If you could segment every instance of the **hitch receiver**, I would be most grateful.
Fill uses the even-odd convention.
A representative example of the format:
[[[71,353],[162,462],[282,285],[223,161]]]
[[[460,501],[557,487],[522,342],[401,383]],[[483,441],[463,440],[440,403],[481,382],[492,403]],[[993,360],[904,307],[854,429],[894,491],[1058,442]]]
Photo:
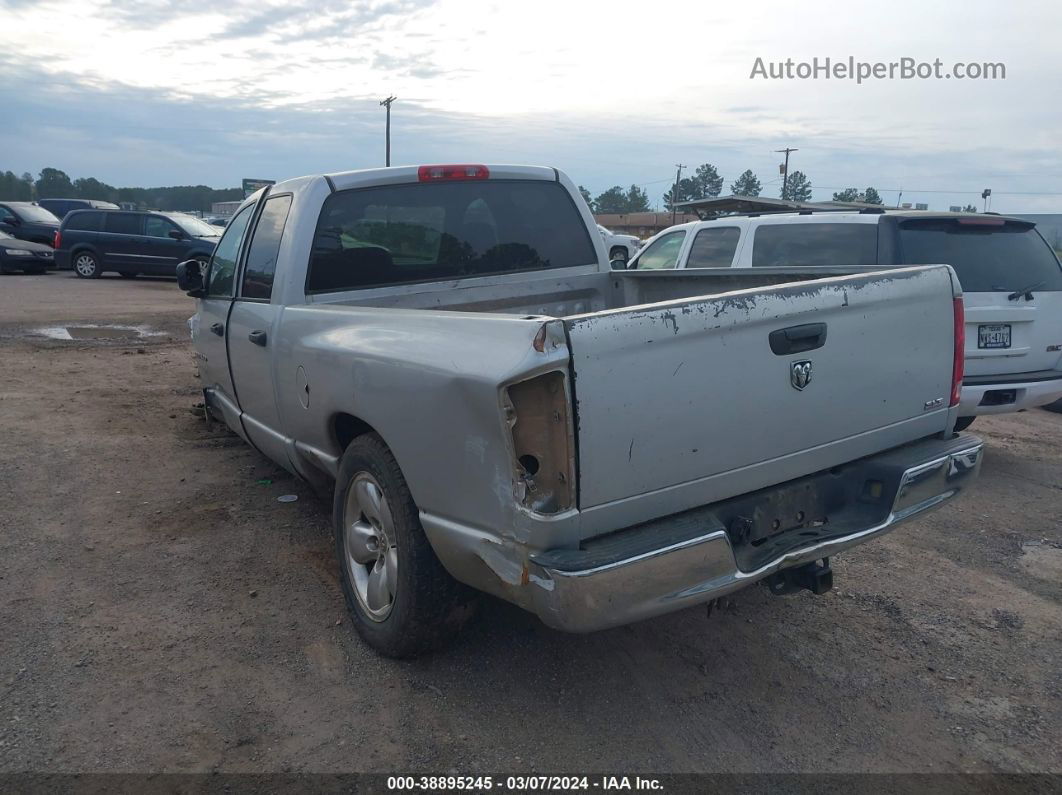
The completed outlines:
[[[774,573],[764,580],[769,591],[774,595],[778,596],[790,594],[802,590],[808,590],[817,595],[822,595],[833,588],[832,571],[829,565],[829,558],[824,558],[820,561],[814,561],[800,566]]]

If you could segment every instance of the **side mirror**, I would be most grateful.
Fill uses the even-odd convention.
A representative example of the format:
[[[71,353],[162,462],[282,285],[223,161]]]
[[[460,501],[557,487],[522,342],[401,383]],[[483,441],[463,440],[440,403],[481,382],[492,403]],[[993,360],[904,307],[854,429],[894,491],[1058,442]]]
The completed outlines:
[[[627,269],[628,264],[627,260],[619,259],[614,259],[610,261],[610,266],[612,270],[623,270]]]
[[[185,238],[185,234],[181,231],[176,229],[172,229],[168,231],[168,236],[176,240],[181,240]]]
[[[202,298],[205,294],[205,274],[200,260],[192,259],[179,263],[176,268],[177,279],[179,288],[193,298]]]

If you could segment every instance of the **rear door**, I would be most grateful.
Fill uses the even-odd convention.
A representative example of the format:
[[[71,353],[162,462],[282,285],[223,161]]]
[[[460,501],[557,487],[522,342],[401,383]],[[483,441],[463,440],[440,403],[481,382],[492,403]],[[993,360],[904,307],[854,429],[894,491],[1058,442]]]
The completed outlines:
[[[228,346],[233,380],[237,386],[243,425],[248,437],[259,450],[276,462],[287,461],[287,438],[281,433],[274,375],[277,329],[281,312],[280,304],[271,302],[272,291],[278,255],[292,199],[291,193],[266,198],[251,237],[242,272],[241,282],[228,324]]]
[[[206,294],[199,302],[196,327],[193,334],[201,378],[211,406],[222,414],[229,427],[246,438],[239,416],[239,410],[229,366],[229,358],[226,343],[226,330],[235,291],[236,269],[246,230],[254,209],[254,204],[248,205],[235,216],[227,228],[213,254],[208,268]]]
[[[721,498],[787,480],[942,431],[947,427],[953,362],[953,286],[949,269],[938,267],[826,279],[653,304],[565,319],[570,342],[577,413],[580,507],[584,508],[719,475],[740,475],[741,489]]]
[[[1029,222],[984,215],[900,220],[898,240],[901,262],[914,264],[932,261],[949,264],[955,269],[964,290],[966,329],[966,376],[1028,376],[1062,368],[1062,269],[1053,251]]]
[[[146,260],[140,255],[141,239],[143,232],[143,215],[137,213],[119,212],[106,212],[103,217],[103,227],[98,237],[99,241],[100,253],[103,259],[103,268],[107,270],[119,270],[140,271]]]

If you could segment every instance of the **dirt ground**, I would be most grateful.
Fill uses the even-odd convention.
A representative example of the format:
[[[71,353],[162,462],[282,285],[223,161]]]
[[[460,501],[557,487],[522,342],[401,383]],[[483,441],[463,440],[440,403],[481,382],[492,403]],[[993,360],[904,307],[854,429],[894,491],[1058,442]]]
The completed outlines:
[[[329,512],[307,489],[216,426],[211,430],[191,411],[198,398],[185,323],[194,306],[170,281],[104,279],[91,282],[54,274],[0,277],[0,756],[0,771],[450,772],[951,771],[1062,771],[1062,415],[1039,410],[978,420],[971,430],[986,438],[989,449],[978,488],[954,505],[835,559],[835,591],[778,598],[754,587],[708,618],[702,608],[591,636],[560,635],[514,607],[486,599],[472,627],[443,653],[408,663],[381,659],[360,643],[345,614],[332,547]],[[165,334],[139,339],[51,339],[32,329],[80,324],[145,324]]]

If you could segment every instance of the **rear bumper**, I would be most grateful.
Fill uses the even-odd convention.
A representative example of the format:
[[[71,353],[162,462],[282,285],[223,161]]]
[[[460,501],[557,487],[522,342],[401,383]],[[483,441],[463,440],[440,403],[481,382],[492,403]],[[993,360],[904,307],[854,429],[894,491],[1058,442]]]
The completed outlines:
[[[1062,397],[1062,372],[1055,378],[1040,378],[1010,382],[1006,381],[1004,375],[995,383],[964,383],[961,394],[958,416],[978,416],[987,414],[1006,413],[1013,412],[1048,404]]]
[[[979,439],[965,433],[948,440],[923,441],[862,460],[830,472],[820,473],[770,490],[623,530],[585,544],[578,550],[555,550],[531,554],[525,582],[531,591],[530,609],[551,627],[572,632],[587,632],[629,623],[702,603],[742,588],[780,570],[827,557],[889,531],[897,524],[936,508],[959,494],[977,478],[984,447]],[[867,483],[882,483],[875,499],[857,497],[834,514],[824,526],[802,532],[799,528],[779,534],[776,541],[764,540],[760,548],[777,548],[778,554],[764,560],[761,553],[749,554],[749,547],[735,542],[733,515],[760,516],[765,505],[769,511],[810,489],[837,488],[836,478],[843,478],[841,489],[857,495],[865,492]]]

